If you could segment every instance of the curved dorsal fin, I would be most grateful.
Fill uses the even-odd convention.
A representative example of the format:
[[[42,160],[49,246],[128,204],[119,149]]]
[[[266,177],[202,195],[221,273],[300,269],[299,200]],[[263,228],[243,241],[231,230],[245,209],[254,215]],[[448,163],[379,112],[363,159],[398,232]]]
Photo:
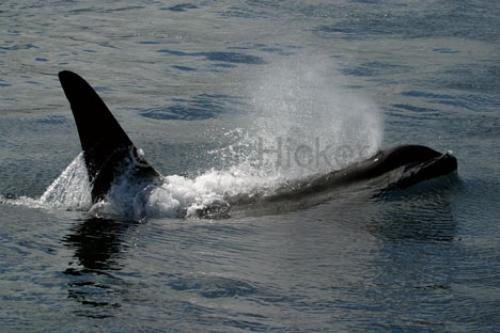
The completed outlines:
[[[67,98],[70,103],[77,127],[82,149],[84,153],[90,180],[94,179],[101,166],[107,159],[110,155],[118,149],[127,148],[134,145],[118,123],[102,100],[93,89],[85,80],[75,73],[68,71],[63,71],[59,73],[59,77],[62,87]]]
[[[70,103],[77,127],[89,178],[92,186],[92,197],[94,202],[100,199],[105,195],[116,175],[118,166],[126,159],[133,159],[136,163],[136,176],[151,176],[155,177],[159,175],[138,153],[136,148],[132,142],[113,116],[103,101],[89,84],[77,74],[69,71],[63,71],[59,73],[59,78],[65,94]]]

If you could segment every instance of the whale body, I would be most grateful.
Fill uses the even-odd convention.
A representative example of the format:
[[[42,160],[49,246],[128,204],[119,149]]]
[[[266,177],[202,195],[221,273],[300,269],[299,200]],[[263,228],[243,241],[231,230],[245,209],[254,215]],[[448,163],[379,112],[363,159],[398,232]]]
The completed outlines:
[[[81,76],[69,71],[61,71],[59,77],[62,87],[71,107],[78,131],[88,176],[91,186],[91,195],[93,204],[104,199],[117,178],[125,176],[145,184],[161,184],[161,174],[147,162],[119,124],[105,104],[92,87]],[[310,176],[290,184],[284,184],[264,200],[271,201],[302,197],[312,194],[383,176],[390,173],[397,174],[385,185],[393,187],[405,188],[420,182],[452,173],[457,170],[457,159],[450,153],[441,153],[431,148],[420,145],[403,145],[381,150],[368,159],[355,163],[343,169],[324,174]],[[251,203],[263,199],[253,195],[252,200],[240,200],[233,198],[228,201],[229,205]],[[223,211],[227,208],[224,204]]]

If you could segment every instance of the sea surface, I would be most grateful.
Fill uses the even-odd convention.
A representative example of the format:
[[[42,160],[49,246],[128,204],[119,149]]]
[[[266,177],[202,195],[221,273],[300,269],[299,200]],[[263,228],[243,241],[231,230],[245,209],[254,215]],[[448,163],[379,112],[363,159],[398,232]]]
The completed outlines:
[[[0,7],[0,332],[500,332],[500,2],[491,0],[223,1],[3,1]],[[319,200],[289,204],[232,215],[199,218],[197,212],[229,195],[250,197],[307,176],[339,169],[384,147],[410,143],[426,145],[443,152],[452,151],[459,163],[457,175],[406,189],[375,194],[365,189],[340,189]],[[118,185],[108,203],[95,207],[90,202],[76,125],[56,75],[60,70],[72,70],[86,78],[106,102],[131,139],[165,178],[162,188],[137,207],[133,189]]]

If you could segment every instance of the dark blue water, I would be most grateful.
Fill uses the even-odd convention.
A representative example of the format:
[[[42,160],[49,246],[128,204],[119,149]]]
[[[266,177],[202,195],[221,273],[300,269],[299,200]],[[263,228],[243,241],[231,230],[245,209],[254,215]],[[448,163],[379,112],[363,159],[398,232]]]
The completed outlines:
[[[3,1],[0,5],[0,195],[0,323],[2,332],[381,332],[492,332],[500,330],[500,207],[500,145],[500,5],[494,1],[266,1],[116,2],[105,4],[94,1]],[[360,145],[370,150],[403,143],[425,144],[441,151],[452,150],[459,162],[458,177],[438,180],[403,191],[390,192],[375,197],[363,191],[339,192],[317,205],[216,220],[176,217],[166,214],[224,192],[252,194],[253,185],[325,170],[325,165],[275,167],[269,163],[248,172],[247,158],[254,157],[259,139],[275,148],[279,138],[310,144],[313,138],[351,148],[348,155],[335,154],[336,166],[349,162]],[[37,200],[80,151],[76,128],[57,78],[57,71],[71,69],[87,78],[110,107],[133,141],[144,150],[149,161],[170,179],[172,198],[159,197],[155,203],[162,213],[141,223],[119,219],[97,220],[87,210],[70,206],[47,207]],[[66,188],[64,195],[81,197],[84,188]]]

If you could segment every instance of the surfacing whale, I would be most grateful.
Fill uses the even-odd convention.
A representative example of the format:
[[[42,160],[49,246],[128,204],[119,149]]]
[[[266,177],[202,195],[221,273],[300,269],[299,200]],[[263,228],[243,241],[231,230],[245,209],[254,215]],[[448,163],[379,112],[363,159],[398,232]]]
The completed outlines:
[[[81,76],[69,71],[59,72],[59,78],[65,94],[70,104],[77,127],[89,180],[91,185],[91,197],[93,203],[104,200],[114,181],[120,177],[128,177],[139,183],[148,184],[161,184],[161,175],[144,158],[118,123],[105,104],[91,86]],[[230,205],[253,204],[259,200],[276,201],[302,197],[312,194],[391,174],[392,176],[386,185],[392,187],[405,188],[420,182],[452,173],[457,170],[457,159],[449,153],[440,153],[428,147],[419,145],[402,145],[380,151],[371,157],[342,169],[325,174],[314,175],[279,188],[271,195],[264,198],[257,195],[247,200],[243,198],[228,198],[227,205],[216,205],[215,209],[208,208],[199,212],[201,216],[208,215],[212,217],[214,211],[221,215],[226,215]]]

